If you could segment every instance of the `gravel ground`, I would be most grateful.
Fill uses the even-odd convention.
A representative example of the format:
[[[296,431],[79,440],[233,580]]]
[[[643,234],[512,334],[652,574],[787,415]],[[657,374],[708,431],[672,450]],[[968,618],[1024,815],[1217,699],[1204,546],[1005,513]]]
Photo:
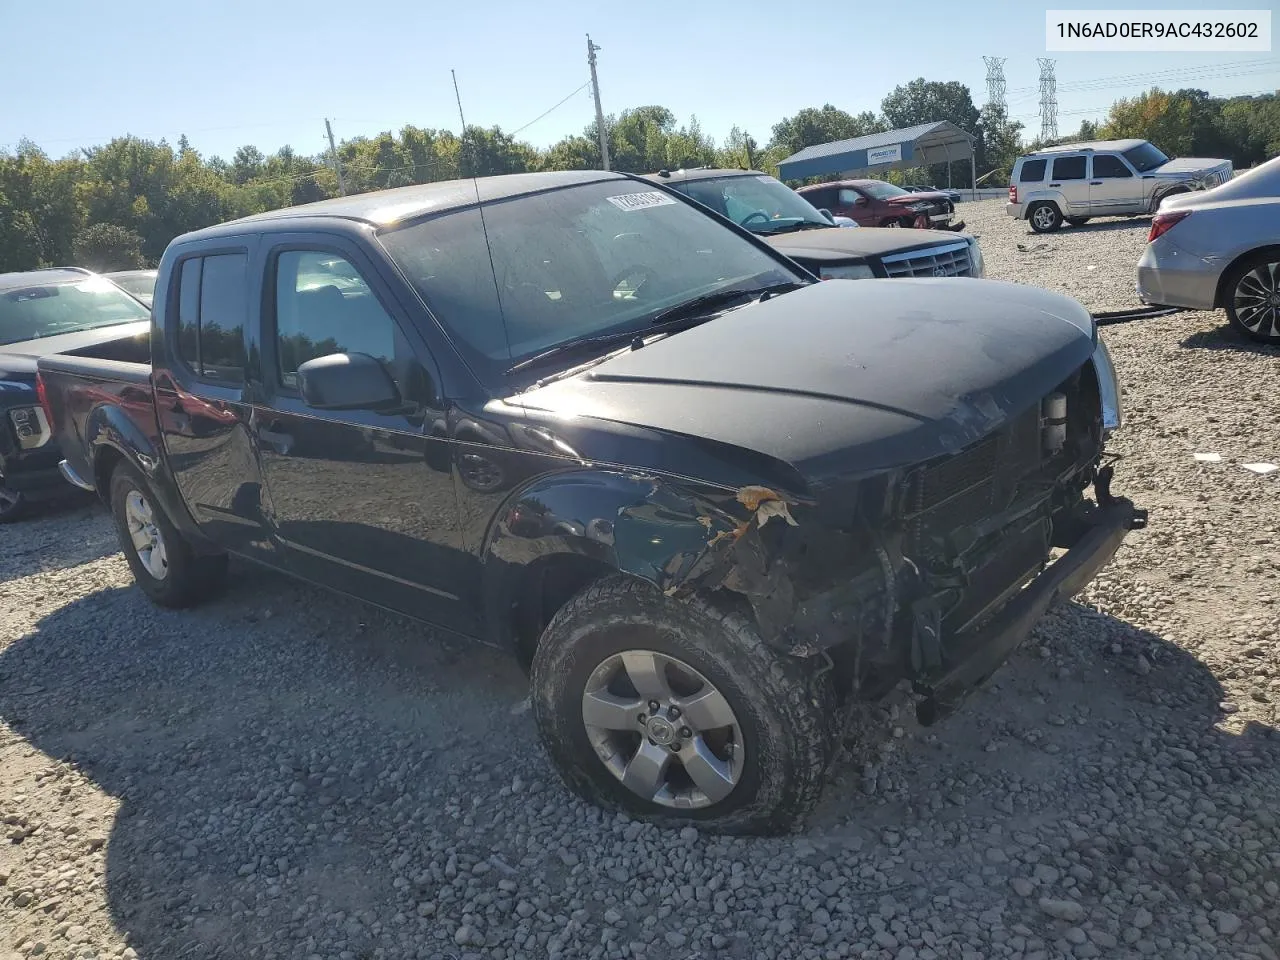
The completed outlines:
[[[1280,353],[1244,344],[1224,329],[1222,314],[1186,314],[1105,329],[1128,390],[1117,487],[1153,510],[1150,529],[1134,535],[1084,598],[1049,615],[1030,642],[958,716],[926,732],[894,700],[867,711],[863,741],[840,767],[807,833],[753,841],[668,832],[602,814],[568,796],[546,763],[526,708],[524,675],[498,653],[424,637],[420,628],[280,578],[237,566],[226,599],[181,615],[153,609],[132,585],[106,516],[96,506],[66,506],[0,533],[0,957],[293,958],[711,958],[1266,957],[1280,948],[1280,696],[1277,483],[1240,465],[1280,459],[1280,434],[1272,410]],[[1063,290],[1097,310],[1134,306],[1131,275],[1148,227],[1145,220],[1104,221],[1041,238],[1004,218],[999,200],[962,207],[986,252],[989,275]],[[1219,453],[1221,463],[1196,462],[1195,452]]]

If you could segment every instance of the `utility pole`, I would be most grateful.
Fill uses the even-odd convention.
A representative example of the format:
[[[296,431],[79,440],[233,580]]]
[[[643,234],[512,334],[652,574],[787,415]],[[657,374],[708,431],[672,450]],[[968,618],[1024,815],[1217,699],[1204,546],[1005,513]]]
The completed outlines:
[[[1057,108],[1055,65],[1056,61],[1048,58],[1036,58],[1040,68],[1040,92],[1041,142],[1050,143],[1058,139]]]
[[[337,177],[338,183],[339,193],[342,197],[346,195],[345,185],[340,162],[336,149],[335,141],[330,122],[326,117],[325,122],[327,135],[330,147],[331,157]]]
[[[592,43],[588,33],[587,38],[588,59],[594,96],[599,141],[602,157],[603,169],[606,171],[610,170],[610,161],[608,149],[607,134],[605,126],[596,67],[596,52],[602,48]]]

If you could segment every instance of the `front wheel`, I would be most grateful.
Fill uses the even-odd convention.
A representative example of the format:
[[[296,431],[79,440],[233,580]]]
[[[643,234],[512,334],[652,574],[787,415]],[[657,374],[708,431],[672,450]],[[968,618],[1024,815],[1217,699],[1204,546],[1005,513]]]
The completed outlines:
[[[1032,230],[1037,233],[1053,232],[1059,229],[1063,222],[1062,214],[1053,202],[1041,202],[1032,206],[1028,213],[1028,217]]]
[[[533,713],[552,759],[568,786],[588,801],[653,821],[694,823],[720,833],[776,833],[787,829],[807,815],[819,796],[834,739],[829,732],[834,706],[829,680],[807,665],[767,648],[747,616],[718,609],[700,598],[685,602],[665,597],[649,584],[613,576],[590,585],[558,612],[541,639],[531,667]]]
[[[1230,323],[1248,338],[1259,342],[1273,344],[1280,343],[1280,256],[1273,252],[1252,256],[1234,269],[1224,285],[1224,303]]]
[[[122,551],[138,585],[154,603],[167,607],[187,607],[219,592],[225,583],[227,570],[227,555],[199,555],[177,530],[159,506],[149,485],[135,470],[121,463],[112,475],[110,487],[110,504]]]

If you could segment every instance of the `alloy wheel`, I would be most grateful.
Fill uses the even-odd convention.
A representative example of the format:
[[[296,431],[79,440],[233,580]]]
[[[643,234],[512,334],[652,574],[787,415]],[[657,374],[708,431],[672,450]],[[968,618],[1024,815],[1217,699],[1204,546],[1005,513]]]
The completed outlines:
[[[1053,210],[1049,206],[1042,205],[1035,210],[1032,215],[1034,225],[1043,230],[1051,229],[1055,221],[1055,215]]]
[[[1236,316],[1243,327],[1260,336],[1273,337],[1280,336],[1280,262],[1261,263],[1242,276],[1236,284],[1233,296],[1233,305]]]
[[[591,674],[582,697],[582,716],[588,739],[609,772],[636,795],[660,805],[680,809],[700,809],[724,800],[739,783],[745,759],[742,731],[736,715],[723,694],[699,671],[675,657],[647,650],[629,650],[607,657]]]
[[[155,521],[153,509],[148,500],[138,490],[129,490],[125,500],[125,517],[130,537],[136,553],[144,568],[155,580],[164,580],[168,573],[168,560],[163,535]]]

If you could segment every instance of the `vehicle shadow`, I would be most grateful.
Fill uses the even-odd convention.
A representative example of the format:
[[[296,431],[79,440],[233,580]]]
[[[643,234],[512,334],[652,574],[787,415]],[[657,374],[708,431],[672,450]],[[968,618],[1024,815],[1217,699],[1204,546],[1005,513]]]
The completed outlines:
[[[1209,350],[1229,350],[1271,357],[1280,356],[1280,345],[1262,343],[1246,338],[1227,322],[1211,330],[1202,330],[1188,336],[1179,343],[1185,349]]]
[[[1151,218],[1150,214],[1119,218],[1107,218],[1091,219],[1088,223],[1078,226],[1066,225],[1061,229],[1074,233],[1093,233],[1132,229],[1139,227],[1146,229],[1149,225]]]
[[[108,512],[92,495],[73,492],[67,496],[31,504],[26,515],[11,523],[0,525],[0,582],[14,580],[34,574],[77,566],[108,556],[118,551],[117,536]]]
[[[617,844],[617,823],[574,800],[551,771],[522,704],[528,685],[509,657],[475,646],[423,637],[421,628],[276,576],[236,568],[230,597],[187,613],[155,610],[134,587],[102,590],[57,609],[0,654],[0,717],[59,772],[45,778],[50,824],[84,798],[56,794],[64,775],[81,774],[118,801],[106,841],[105,893],[113,923],[142,958],[338,955],[449,956],[462,915],[450,862],[501,898],[500,880],[540,893],[551,916],[571,914],[572,889],[599,889],[622,902],[636,890],[634,876],[618,876],[613,859],[572,861],[592,881],[563,892],[564,850],[602,850]],[[1171,642],[1074,604],[1050,615],[1030,646],[947,724],[924,731],[883,711],[885,724],[907,728],[887,751],[837,775],[805,841],[832,855],[878,865],[894,856],[881,833],[903,826],[941,835],[949,823],[1004,824],[1006,833],[1045,818],[1087,817],[1101,790],[1133,759],[1175,745],[1206,758],[1201,771],[1176,786],[1218,804],[1238,772],[1280,767],[1280,746],[1269,727],[1254,723],[1236,735],[1217,728],[1222,690],[1203,663]],[[964,846],[940,843],[937,863],[899,862],[888,878],[942,896],[968,865]],[[502,825],[512,806],[492,801],[519,789],[538,818],[562,825],[555,842]],[[806,852],[784,837],[734,847],[741,857],[754,845],[803,869]],[[1251,817],[1280,816],[1279,788],[1265,810],[1231,809],[1247,831]],[[1123,854],[1118,840],[1085,861],[1099,871]],[[518,919],[489,930],[489,946],[508,942]],[[408,934],[441,942],[432,952],[403,945]],[[1195,852],[1205,872],[1227,853]],[[1178,898],[1186,878],[1156,878]],[[672,842],[668,870],[691,853]],[[1146,676],[1128,668],[1140,654],[1150,666]]]

